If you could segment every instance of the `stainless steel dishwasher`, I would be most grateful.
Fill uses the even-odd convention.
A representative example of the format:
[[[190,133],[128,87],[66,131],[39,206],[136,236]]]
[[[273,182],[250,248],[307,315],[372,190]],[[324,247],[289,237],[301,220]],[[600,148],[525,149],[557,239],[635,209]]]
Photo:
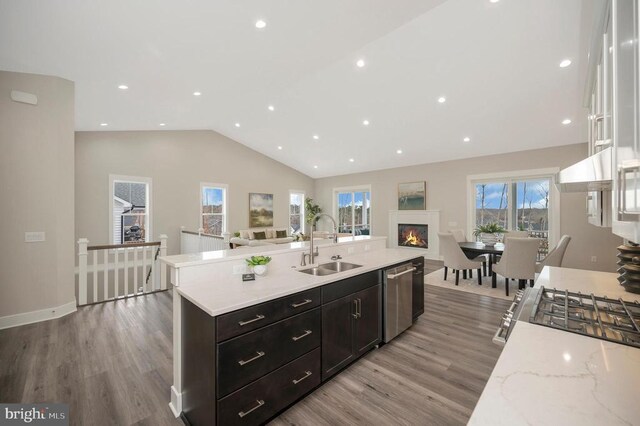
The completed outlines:
[[[412,325],[412,272],[417,269],[409,262],[398,266],[385,270],[383,289],[384,303],[384,335],[383,339],[385,343],[390,341]]]

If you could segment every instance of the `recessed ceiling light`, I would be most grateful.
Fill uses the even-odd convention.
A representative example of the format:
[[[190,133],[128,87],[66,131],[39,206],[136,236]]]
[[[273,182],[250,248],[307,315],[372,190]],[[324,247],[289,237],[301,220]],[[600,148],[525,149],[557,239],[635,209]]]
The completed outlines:
[[[272,105],[270,105],[267,107],[269,111],[274,111],[275,109],[276,108]]]
[[[464,137],[463,141],[466,142],[470,142],[470,138],[468,137]]]
[[[365,66],[366,63],[365,62],[363,59],[360,59],[356,61],[356,63],[357,67],[361,68]]]
[[[201,96],[202,93],[198,91],[196,91],[192,93],[194,94],[192,95],[197,96]]]
[[[108,126],[108,123],[101,123],[100,126],[104,127]]]
[[[159,126],[163,127],[167,124],[164,123],[159,123]]]
[[[446,98],[443,96],[442,96],[438,98],[438,102],[441,103],[442,103],[446,102]]]
[[[313,168],[316,169],[319,167],[316,165],[314,165]]]
[[[350,162],[355,162],[355,159],[354,158],[350,158],[349,161]]]
[[[118,89],[125,90],[129,89],[128,88],[128,86],[126,85],[120,85],[119,84]]]
[[[257,29],[261,29],[265,28],[267,24],[266,23],[264,20],[258,20],[255,22],[255,26]]]
[[[568,119],[564,119],[562,122],[563,125],[567,125],[571,123],[572,122],[571,120],[567,118]]]
[[[278,146],[277,148],[278,150],[282,150],[284,148],[282,146]]]
[[[396,151],[397,154],[401,154],[404,152],[400,149],[399,149],[397,150]]]
[[[490,0],[490,3],[495,3],[499,2],[499,0]]]
[[[234,124],[236,128],[239,128],[240,127],[240,123],[238,122],[237,122]]]
[[[315,134],[313,136],[314,141],[315,140],[319,140],[319,135]]]
[[[572,61],[568,59],[565,59],[560,62],[559,67],[564,68],[569,67],[567,66],[571,65]]]
[[[365,120],[367,119],[363,120],[362,124],[365,126],[368,126],[370,124],[369,120]]]

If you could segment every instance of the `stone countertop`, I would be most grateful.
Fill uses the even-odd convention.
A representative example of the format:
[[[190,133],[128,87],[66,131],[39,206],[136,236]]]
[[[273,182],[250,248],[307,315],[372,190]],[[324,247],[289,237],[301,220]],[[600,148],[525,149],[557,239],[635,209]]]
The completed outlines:
[[[275,254],[308,250],[309,246],[309,241],[303,242],[295,242],[283,244],[273,244],[257,246],[244,246],[234,249],[175,255],[159,257],[161,261],[174,268],[179,268],[219,262],[236,259],[242,259],[252,254]],[[354,236],[352,237],[342,237],[338,238],[338,244],[342,245],[356,242],[386,240],[386,237],[374,236]],[[330,239],[314,239],[314,244],[320,247],[334,244]]]
[[[420,257],[420,253],[414,251],[402,249],[380,249],[373,251],[345,256],[343,261],[357,264],[363,266],[351,270],[324,276],[315,276],[299,272],[298,269],[304,269],[311,266],[294,268],[270,270],[266,276],[256,277],[255,281],[242,282],[230,277],[229,282],[223,283],[206,283],[176,287],[178,293],[212,316],[216,316],[239,309],[285,296],[378,269]]]
[[[640,381],[640,349],[530,323],[518,320],[468,423],[472,425],[491,425],[572,424],[589,425],[640,424],[640,406],[637,402],[638,388]],[[537,287],[542,286],[629,300],[637,300],[638,296],[624,291],[616,279],[618,274],[561,268],[546,267],[536,282]]]

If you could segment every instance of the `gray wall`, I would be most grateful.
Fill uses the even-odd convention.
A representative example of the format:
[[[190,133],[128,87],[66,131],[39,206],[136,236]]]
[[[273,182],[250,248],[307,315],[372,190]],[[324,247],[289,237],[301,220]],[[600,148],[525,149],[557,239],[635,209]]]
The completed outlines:
[[[215,132],[204,130],[198,131],[76,132],[76,211],[75,234],[77,238],[84,237],[90,239],[90,245],[109,243],[109,174],[152,177],[152,229],[154,240],[162,233],[169,235],[169,254],[177,254],[179,250],[179,228],[184,225],[188,230],[198,230],[199,224],[200,182],[228,183],[228,228],[231,232],[248,228],[248,193],[253,192],[274,194],[274,226],[288,227],[289,190],[304,190],[308,196],[313,196],[313,179]]]
[[[74,301],[74,119],[74,83],[55,77],[0,71],[0,143],[2,150],[0,157],[0,196],[3,205],[0,224],[2,239],[2,253],[0,257],[0,317],[55,307]],[[14,102],[9,98],[12,89],[35,94],[38,98],[38,106]],[[24,243],[26,231],[45,231],[45,242]]]
[[[587,154],[587,144],[576,144],[559,147],[428,164],[318,179],[315,185],[316,200],[327,212],[332,210],[332,190],[336,187],[371,184],[372,190],[372,223],[373,233],[377,235],[386,234],[388,229],[388,211],[397,209],[397,184],[401,182],[427,181],[427,209],[440,210],[440,231],[449,229],[449,222],[457,222],[456,227],[467,230],[467,176],[481,174],[554,167],[563,168],[585,158]],[[615,272],[616,248],[623,240],[612,234],[610,228],[599,228],[588,224],[586,217],[585,194],[566,194],[561,194],[561,217],[560,232],[571,236],[572,240],[566,253],[563,266],[576,268]],[[598,262],[591,262],[591,256],[596,256]]]

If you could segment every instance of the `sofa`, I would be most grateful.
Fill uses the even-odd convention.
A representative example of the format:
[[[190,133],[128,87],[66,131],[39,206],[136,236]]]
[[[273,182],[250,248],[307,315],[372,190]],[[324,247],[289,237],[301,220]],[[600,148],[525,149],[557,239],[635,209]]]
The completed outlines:
[[[276,244],[283,244],[293,242],[294,238],[288,235],[288,232],[286,228],[251,228],[253,229],[239,230],[240,236],[231,238],[229,241],[232,247],[241,246],[260,246]],[[286,237],[277,237],[277,231],[285,232]]]

